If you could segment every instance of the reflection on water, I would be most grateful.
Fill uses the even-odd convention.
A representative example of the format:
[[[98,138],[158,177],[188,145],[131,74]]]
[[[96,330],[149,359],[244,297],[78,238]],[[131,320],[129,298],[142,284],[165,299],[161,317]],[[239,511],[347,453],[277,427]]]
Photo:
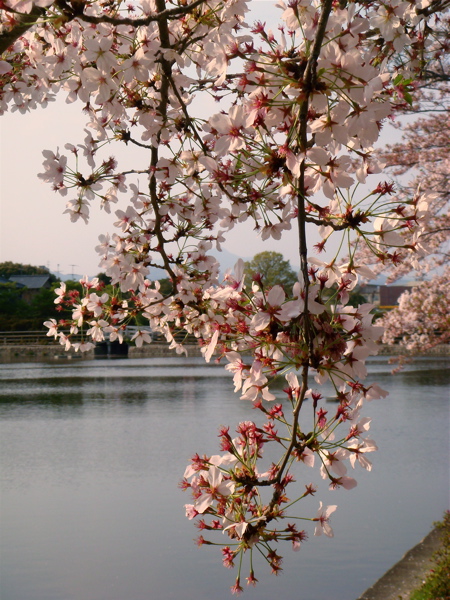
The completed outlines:
[[[183,514],[183,503],[189,501],[176,486],[192,453],[217,453],[217,427],[228,424],[233,427],[241,420],[259,418],[251,406],[232,393],[231,376],[218,365],[205,365],[202,359],[176,357],[172,359],[136,359],[7,364],[0,365],[0,429],[2,493],[2,567],[0,597],[4,600],[203,600],[228,598],[233,574],[220,566],[220,553],[210,548],[197,549],[191,540],[198,534]],[[317,498],[309,498],[302,511],[303,516],[314,516],[319,500],[339,506],[333,521],[334,539],[310,538],[298,554],[285,547],[285,572],[276,580],[261,563],[256,563],[260,587],[246,592],[247,598],[266,600],[274,595],[297,600],[353,600],[430,530],[432,524],[448,506],[448,419],[449,369],[446,359],[420,359],[393,377],[387,357],[378,357],[370,361],[371,378],[391,392],[388,398],[368,404],[365,414],[373,417],[371,434],[379,446],[372,474],[359,469],[354,473],[360,485],[354,490],[330,492],[322,485]],[[316,472],[299,470],[298,485],[321,480]],[[275,390],[281,401],[284,383],[281,379]],[[307,404],[306,420],[312,412]]]
[[[395,379],[397,379],[409,386],[415,386],[415,385],[423,387],[430,386],[444,386],[448,385],[449,375],[448,371],[449,363],[442,365],[442,371],[438,370],[441,367],[435,367],[431,369],[413,371],[401,372],[393,379],[394,387],[396,384]]]

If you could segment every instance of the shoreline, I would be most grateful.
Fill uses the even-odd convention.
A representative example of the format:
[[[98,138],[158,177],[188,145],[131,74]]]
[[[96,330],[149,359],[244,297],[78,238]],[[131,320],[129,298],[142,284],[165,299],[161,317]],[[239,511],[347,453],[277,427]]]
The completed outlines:
[[[430,571],[433,567],[434,563],[432,559],[433,554],[440,548],[442,544],[440,531],[435,527],[425,538],[410,550],[374,584],[361,595],[357,600],[409,600],[410,594],[418,588],[419,588]]]
[[[65,360],[69,359],[86,360],[90,360],[95,359],[94,350],[81,353],[70,350],[66,352],[62,346],[58,344],[50,344],[46,345],[8,345],[0,346],[0,363],[14,361],[21,359],[33,360],[46,359],[58,359]],[[119,356],[116,358],[125,358],[174,357],[178,356],[174,350],[169,349],[169,344],[153,343],[140,348],[133,346],[129,346],[128,356]],[[187,345],[188,356],[201,356],[200,347],[195,345]],[[107,356],[98,356],[98,358],[111,358]]]
[[[0,345],[0,363],[14,361],[21,359],[33,360],[46,358],[55,359],[73,359],[90,360],[94,358],[94,350],[82,354],[72,351],[65,352],[62,346],[58,344],[37,345]],[[156,342],[141,347],[129,346],[128,358],[149,358],[174,357],[178,356],[174,350],[169,349],[169,344]],[[421,356],[432,356],[441,357],[450,356],[450,344],[444,344],[435,347],[421,354],[415,355],[402,352],[402,348],[397,345],[392,346],[386,345],[381,345],[377,356],[404,356],[408,357]],[[202,356],[199,345],[189,344],[186,346],[189,357],[198,357]]]

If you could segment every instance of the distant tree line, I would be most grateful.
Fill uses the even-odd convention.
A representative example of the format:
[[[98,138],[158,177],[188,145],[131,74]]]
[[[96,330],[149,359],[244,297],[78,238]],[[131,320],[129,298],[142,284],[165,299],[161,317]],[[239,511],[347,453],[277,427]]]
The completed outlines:
[[[14,263],[10,261],[0,263],[0,277],[8,279],[12,276],[17,275],[49,275],[51,283],[58,281],[57,277],[51,273],[47,267],[39,266],[28,265],[20,263]]]
[[[3,281],[0,285],[0,331],[32,331],[45,330],[43,322],[49,318],[62,319],[69,317],[69,312],[59,311],[57,306],[54,302],[55,298],[54,290],[59,286],[60,280],[46,268],[7,261],[0,263],[0,277]],[[14,275],[48,275],[50,287],[38,289],[28,302],[24,298],[24,288],[13,282],[4,282]],[[67,289],[77,290],[81,294],[81,285],[74,281],[66,281]],[[98,276],[106,277],[103,273]]]
[[[54,290],[60,285],[60,280],[45,267],[21,264],[8,261],[0,263],[0,278],[7,279],[15,275],[49,275],[50,288],[42,288],[34,294],[29,302],[24,299],[24,289],[13,282],[0,283],[0,331],[33,331],[44,330],[43,322],[52,318],[58,320],[70,318],[71,314],[54,303],[55,295]],[[282,254],[274,251],[265,251],[255,255],[251,261],[245,261],[246,287],[251,287],[253,281],[267,290],[276,285],[280,285],[289,293],[298,278],[297,274],[291,267],[288,260],[285,260]],[[161,293],[165,296],[172,293],[172,284],[169,278],[159,280]],[[355,305],[367,300],[355,290],[350,299],[350,304]],[[68,290],[74,290],[81,294],[82,290],[81,285],[76,281],[68,280],[66,284]],[[108,291],[111,280],[103,272],[96,275]],[[142,318],[136,317],[136,324],[144,324]],[[335,290],[330,289],[330,295]]]

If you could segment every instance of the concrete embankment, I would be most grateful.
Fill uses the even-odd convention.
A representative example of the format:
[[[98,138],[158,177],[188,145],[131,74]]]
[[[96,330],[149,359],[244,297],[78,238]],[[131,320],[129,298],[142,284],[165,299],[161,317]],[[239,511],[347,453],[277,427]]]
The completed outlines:
[[[406,351],[402,346],[398,345],[380,345],[378,355],[400,356],[417,356],[417,354],[412,354]],[[450,344],[441,344],[429,349],[425,350],[423,353],[419,353],[419,355],[424,356],[450,356]]]
[[[16,361],[21,359],[28,360],[67,359],[93,359],[95,354],[93,350],[81,354],[71,350],[66,353],[61,345],[52,344],[46,345],[0,345],[0,362]],[[176,352],[169,348],[169,344],[159,343],[153,343],[139,348],[130,345],[128,358],[161,357],[171,357],[176,356]],[[193,345],[187,345],[188,356],[201,356],[200,347]]]
[[[422,541],[406,553],[402,559],[398,562],[388,571],[371,587],[356,600],[409,600],[411,593],[420,587],[423,581],[432,568],[433,564],[432,556],[441,547],[441,532],[437,529],[433,529]]]
[[[32,360],[46,359],[65,358],[71,359],[76,358],[91,359],[95,356],[92,350],[81,355],[71,350],[65,352],[63,346],[56,344],[52,344],[40,345],[36,344],[24,345],[15,345],[5,344],[0,346],[0,362],[16,361],[21,359]],[[172,357],[177,356],[175,351],[169,348],[169,344],[156,342],[156,343],[147,344],[140,348],[130,345],[128,357],[132,358],[163,357]],[[450,344],[437,346],[423,354],[427,356],[450,356]],[[403,353],[401,347],[384,345],[380,347],[380,355],[398,356]],[[201,356],[200,347],[192,344],[186,346],[189,357]]]

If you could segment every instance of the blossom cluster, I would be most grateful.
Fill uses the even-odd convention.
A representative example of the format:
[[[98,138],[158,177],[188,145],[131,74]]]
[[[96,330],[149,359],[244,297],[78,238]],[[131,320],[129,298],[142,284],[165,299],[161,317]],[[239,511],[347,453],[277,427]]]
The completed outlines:
[[[447,343],[450,338],[450,270],[448,266],[444,271],[433,278],[432,283],[425,281],[405,292],[400,296],[398,306],[382,317],[382,324],[385,329],[383,339],[384,343],[392,344],[400,338],[408,352],[426,350],[438,344]]]
[[[364,436],[369,429],[371,419],[359,415],[364,401],[385,396],[386,392],[377,386],[341,386],[338,392],[339,402],[334,415],[327,416],[327,411],[318,407],[322,398],[319,392],[309,389],[305,391],[294,374],[290,371],[285,377],[289,386],[284,391],[287,397],[287,406],[296,412],[298,400],[311,399],[313,404],[311,431],[306,434],[296,422],[296,435],[292,436],[292,427],[281,403],[265,409],[261,401],[254,404],[265,414],[266,421],[261,428],[251,421],[241,422],[237,428],[238,437],[232,438],[228,428],[222,428],[220,434],[222,455],[206,456],[195,455],[185,472],[181,487],[192,492],[193,503],[185,506],[188,519],[199,517],[197,526],[202,533],[197,541],[199,545],[212,543],[203,536],[210,532],[220,531],[229,538],[222,544],[223,564],[227,567],[234,567],[234,560],[247,551],[250,555],[250,574],[246,582],[255,585],[252,555],[255,548],[264,556],[275,575],[281,570],[281,556],[273,549],[273,544],[282,541],[290,541],[295,552],[308,537],[306,530],[299,530],[294,522],[288,522],[284,528],[274,527],[279,521],[299,518],[289,513],[295,503],[317,491],[316,484],[306,483],[303,491],[293,500],[287,496],[289,486],[296,483],[293,474],[284,470],[298,461],[309,467],[314,467],[315,461],[319,460],[321,477],[330,481],[330,489],[340,488],[351,489],[356,485],[355,479],[347,475],[346,459],[354,469],[356,462],[370,472],[372,465],[365,455],[377,449],[375,442]],[[315,523],[314,535],[334,536],[329,520],[337,505],[322,507],[321,501],[316,516],[300,518]],[[270,464],[264,473],[258,472],[258,465],[263,456],[265,446],[274,442],[288,448],[285,457],[289,460]],[[336,433],[337,427],[345,421],[347,432],[340,438]],[[275,491],[269,500],[263,492],[268,485]],[[240,567],[235,586],[240,586]],[[285,429],[287,433],[281,433],[277,427]]]

